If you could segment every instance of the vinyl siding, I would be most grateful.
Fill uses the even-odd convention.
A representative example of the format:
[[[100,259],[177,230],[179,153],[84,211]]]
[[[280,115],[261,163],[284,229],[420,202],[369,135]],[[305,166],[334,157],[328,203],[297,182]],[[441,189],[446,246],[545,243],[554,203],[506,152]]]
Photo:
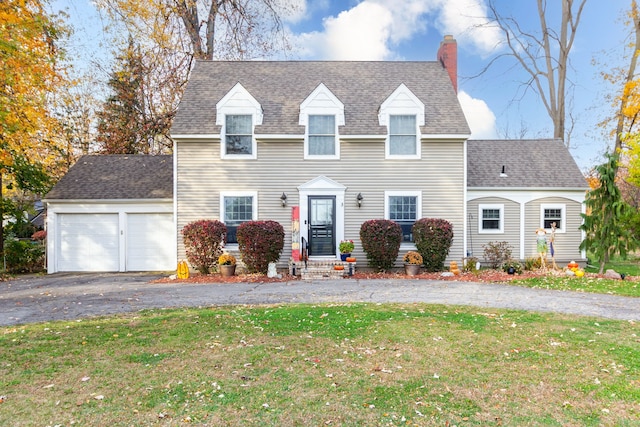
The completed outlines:
[[[525,211],[525,257],[532,257],[537,256],[535,230],[541,225],[541,213],[540,209],[542,204],[554,204],[565,205],[566,209],[566,223],[564,229],[564,233],[556,232],[554,245],[556,262],[565,262],[582,259],[579,247],[581,240],[581,232],[579,228],[582,223],[581,212],[581,204],[572,200],[560,197],[548,197],[534,200],[526,204]]]
[[[303,140],[258,142],[257,160],[221,160],[219,141],[181,142],[176,144],[177,166],[177,202],[178,258],[185,258],[180,231],[185,224],[200,219],[220,219],[219,191],[258,191],[258,219],[279,221],[285,229],[285,245],[278,267],[285,266],[291,254],[291,207],[299,204],[297,187],[321,175],[325,176],[347,187],[345,195],[345,238],[356,241],[355,256],[365,264],[366,257],[359,239],[359,227],[365,220],[384,218],[384,190],[422,190],[422,217],[443,218],[451,222],[454,228],[454,241],[448,258],[458,260],[463,257],[464,217],[464,163],[462,142],[426,141],[422,142],[422,160],[385,160],[385,141],[340,141],[340,160],[304,160]],[[281,206],[280,197],[283,192],[288,196],[286,209]],[[356,197],[359,192],[364,198],[361,209],[357,207]]]
[[[469,202],[468,207],[469,219],[468,224],[470,236],[468,243],[468,249],[473,256],[484,262],[484,247],[491,242],[500,242],[505,241],[509,243],[512,251],[512,257],[518,258],[520,251],[520,204],[514,201],[498,197],[488,197],[484,198],[475,199]],[[479,205],[503,205],[503,233],[479,233]]]

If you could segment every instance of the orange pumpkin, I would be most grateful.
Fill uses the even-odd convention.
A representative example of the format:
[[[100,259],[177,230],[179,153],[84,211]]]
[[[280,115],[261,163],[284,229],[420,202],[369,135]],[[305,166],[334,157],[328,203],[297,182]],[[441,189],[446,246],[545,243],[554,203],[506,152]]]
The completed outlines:
[[[334,270],[341,271],[339,270],[344,270],[344,266],[342,265],[335,265],[334,268]]]
[[[569,269],[573,269],[576,268],[576,270],[579,266],[580,265],[576,262],[572,260],[572,261],[567,264],[569,265],[567,265]]]
[[[189,277],[189,268],[187,262],[183,260],[182,260],[178,263],[177,270],[177,277],[180,279],[188,279]]]
[[[346,260],[346,262],[356,262],[356,258],[354,257],[347,257]]]

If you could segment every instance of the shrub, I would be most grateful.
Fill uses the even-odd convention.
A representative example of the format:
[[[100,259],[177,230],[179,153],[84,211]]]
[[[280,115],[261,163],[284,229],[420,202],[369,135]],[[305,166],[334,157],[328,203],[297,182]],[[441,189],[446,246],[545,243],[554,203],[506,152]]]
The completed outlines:
[[[542,268],[542,261],[540,257],[529,257],[525,259],[524,264],[524,269],[527,271],[531,271],[536,270]]]
[[[6,270],[11,273],[32,273],[44,270],[44,257],[45,249],[44,245],[30,241],[14,239],[7,239],[4,243],[4,250],[6,266]]]
[[[266,274],[268,270],[268,264],[272,262],[277,262],[284,247],[284,230],[281,224],[275,221],[269,220],[264,221],[250,221],[240,224],[237,230],[237,238],[242,259],[248,271],[252,273],[258,272]]]
[[[453,227],[451,223],[443,219],[423,218],[416,221],[412,228],[412,233],[417,250],[423,257],[425,269],[430,272],[441,271],[444,269],[444,263],[452,244],[453,238]]]
[[[523,267],[521,263],[517,260],[513,259],[509,259],[503,263],[502,268],[503,272],[508,272],[509,268],[513,268],[515,274],[521,274],[523,269]]]
[[[217,220],[199,220],[185,225],[182,230],[184,244],[187,258],[190,264],[198,271],[203,274],[208,274],[216,269],[216,265],[219,257],[222,253],[222,248],[225,242],[225,238],[227,231],[225,224]]]
[[[463,271],[467,272],[474,273],[478,272],[477,264],[478,262],[478,258],[474,257],[467,257],[464,261],[463,267]]]
[[[497,269],[508,260],[511,258],[511,247],[507,241],[503,241],[501,242],[490,242],[483,246],[484,250],[484,257],[493,269]]]
[[[360,237],[362,242],[362,246],[367,256],[369,266],[379,271],[386,271],[392,268],[397,258],[402,238],[402,230],[399,224],[390,220],[378,219],[380,220],[370,220],[363,223],[360,229]]]

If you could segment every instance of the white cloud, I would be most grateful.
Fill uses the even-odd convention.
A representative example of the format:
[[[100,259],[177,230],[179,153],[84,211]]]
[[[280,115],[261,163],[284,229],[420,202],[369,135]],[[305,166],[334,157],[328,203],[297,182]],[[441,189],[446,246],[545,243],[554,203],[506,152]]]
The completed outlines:
[[[463,45],[483,55],[491,53],[499,43],[501,35],[498,29],[489,25],[485,0],[396,0],[392,3],[387,0],[363,0],[352,8],[341,12],[336,16],[326,17],[323,22],[323,31],[306,33],[296,36],[301,55],[310,58],[333,60],[384,60],[393,57],[393,46],[427,31],[429,27],[436,28],[443,34],[451,34]]]
[[[473,98],[464,91],[459,91],[458,98],[468,123],[471,130],[471,139],[494,139],[497,137],[496,126],[496,117],[484,100]]]

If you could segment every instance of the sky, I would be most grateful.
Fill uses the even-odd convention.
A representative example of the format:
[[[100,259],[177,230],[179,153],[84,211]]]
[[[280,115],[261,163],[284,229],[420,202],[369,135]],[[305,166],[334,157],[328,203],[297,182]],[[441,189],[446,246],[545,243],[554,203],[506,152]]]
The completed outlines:
[[[287,57],[291,59],[314,60],[351,60],[434,61],[443,35],[452,35],[458,43],[458,97],[475,139],[508,138],[549,138],[553,136],[552,123],[538,95],[524,84],[529,78],[511,58],[494,59],[507,51],[502,47],[503,37],[498,29],[488,24],[487,0],[289,0],[297,4],[296,10],[285,17],[285,25],[295,48]],[[572,49],[569,73],[570,104],[567,109],[573,119],[570,150],[579,167],[585,171],[602,162],[602,154],[613,146],[612,138],[597,124],[612,114],[613,109],[606,97],[616,89],[604,82],[601,73],[611,71],[614,66],[626,67],[625,50],[629,41],[629,28],[624,25],[624,12],[629,8],[630,0],[587,0]],[[105,58],[109,47],[108,37],[102,30],[106,24],[89,0],[53,0],[52,10],[65,9],[75,30],[71,53],[78,63],[86,64],[97,57]],[[500,14],[513,17],[524,30],[538,31],[539,25],[536,0],[494,0]],[[559,0],[548,0],[550,27],[560,15]]]

